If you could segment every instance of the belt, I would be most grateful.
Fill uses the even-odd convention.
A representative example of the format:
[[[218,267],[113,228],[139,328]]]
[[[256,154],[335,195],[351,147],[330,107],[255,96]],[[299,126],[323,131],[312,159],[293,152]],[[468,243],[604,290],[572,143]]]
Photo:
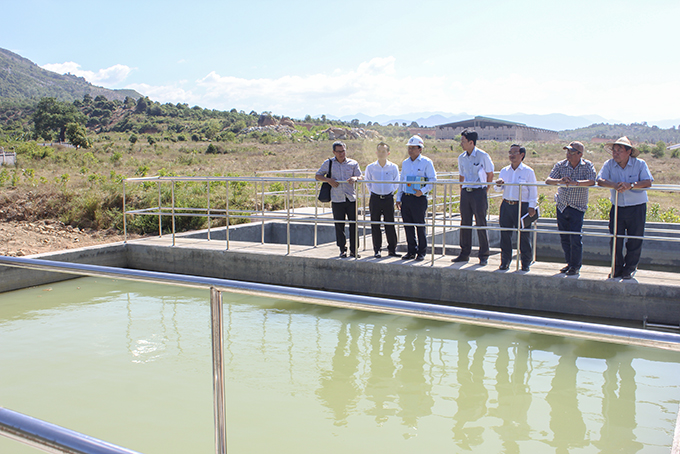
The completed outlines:
[[[375,196],[381,199],[387,199],[393,197],[393,193],[385,194],[379,194],[371,192],[371,197]]]
[[[471,188],[467,187],[463,189],[468,192],[471,192],[482,189],[484,188]]]
[[[503,202],[508,204],[511,205],[515,205],[519,203],[519,201],[515,200],[513,200],[503,199]],[[522,202],[525,203],[527,202]]]

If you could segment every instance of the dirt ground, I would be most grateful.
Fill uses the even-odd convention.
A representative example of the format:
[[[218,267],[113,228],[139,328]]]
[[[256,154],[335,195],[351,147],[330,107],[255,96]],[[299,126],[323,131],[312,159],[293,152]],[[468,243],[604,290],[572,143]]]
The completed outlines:
[[[123,241],[124,237],[115,230],[97,231],[86,231],[52,220],[41,220],[32,222],[0,221],[0,255],[19,257],[42,253]]]

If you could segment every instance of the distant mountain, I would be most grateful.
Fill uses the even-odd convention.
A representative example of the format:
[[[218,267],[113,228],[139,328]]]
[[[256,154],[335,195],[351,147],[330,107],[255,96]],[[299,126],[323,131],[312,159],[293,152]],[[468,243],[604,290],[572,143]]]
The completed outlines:
[[[83,78],[69,74],[61,75],[41,68],[29,60],[5,49],[0,48],[0,99],[23,100],[38,100],[44,97],[53,97],[61,101],[69,102],[82,99],[85,94],[90,94],[93,98],[100,95],[104,96],[109,100],[123,100],[127,97],[137,99],[143,96],[134,90],[113,90],[92,85]]]

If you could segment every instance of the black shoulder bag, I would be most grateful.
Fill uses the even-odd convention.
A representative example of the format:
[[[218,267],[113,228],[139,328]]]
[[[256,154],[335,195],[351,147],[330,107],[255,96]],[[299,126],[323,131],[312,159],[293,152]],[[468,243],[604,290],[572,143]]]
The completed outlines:
[[[324,182],[321,186],[318,197],[318,200],[324,203],[331,202],[331,186],[328,182]],[[332,164],[332,159],[329,159],[329,167],[328,171],[325,176],[330,178],[331,174]]]

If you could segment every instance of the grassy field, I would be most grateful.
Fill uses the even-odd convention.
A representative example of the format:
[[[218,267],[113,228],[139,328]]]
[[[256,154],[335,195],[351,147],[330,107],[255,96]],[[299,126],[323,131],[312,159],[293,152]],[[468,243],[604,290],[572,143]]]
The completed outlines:
[[[122,226],[122,179],[126,177],[161,175],[190,176],[254,176],[259,171],[294,169],[317,169],[325,159],[332,156],[331,141],[311,141],[283,138],[272,143],[262,143],[255,139],[222,143],[220,153],[206,153],[210,143],[160,141],[153,144],[140,140],[133,145],[128,141],[129,135],[112,133],[95,137],[93,148],[86,150],[58,146],[46,147],[31,143],[2,144],[8,151],[15,147],[18,155],[16,167],[3,167],[0,171],[0,219],[19,220],[55,219],[82,228],[103,229]],[[526,164],[533,167],[539,181],[546,179],[555,162],[564,158],[563,143],[525,143],[527,150]],[[457,172],[457,155],[463,151],[457,142],[427,140],[424,154],[432,159],[438,172]],[[680,194],[650,191],[649,220],[679,222]],[[680,184],[680,159],[669,157],[658,158],[643,153],[657,184]],[[156,184],[133,184],[128,187],[127,201],[130,207],[158,206],[158,190]],[[206,184],[182,183],[175,187],[178,206],[205,206]],[[347,155],[360,163],[362,169],[375,160],[375,150],[378,140],[349,140]],[[251,185],[231,183],[229,204],[233,208],[254,206],[255,192]],[[510,144],[506,142],[481,141],[478,146],[490,154],[498,171],[508,163],[507,152]],[[608,211],[608,190],[593,190],[590,197],[589,218],[606,218]],[[389,159],[399,164],[407,157],[405,138],[385,138],[392,151]],[[592,161],[598,171],[610,155],[601,144],[589,146],[584,157]],[[544,217],[554,213],[553,195],[556,187],[538,188]],[[153,217],[135,217],[130,227],[140,233],[158,231]],[[211,188],[211,203],[215,206],[225,203],[224,183],[212,183]],[[179,230],[203,227],[203,218],[183,218]],[[271,209],[282,208],[282,198],[268,197],[264,204]],[[162,189],[163,203],[169,203],[170,185]],[[498,213],[498,203],[492,203],[491,214]],[[268,189],[282,189],[282,184],[272,183]]]

